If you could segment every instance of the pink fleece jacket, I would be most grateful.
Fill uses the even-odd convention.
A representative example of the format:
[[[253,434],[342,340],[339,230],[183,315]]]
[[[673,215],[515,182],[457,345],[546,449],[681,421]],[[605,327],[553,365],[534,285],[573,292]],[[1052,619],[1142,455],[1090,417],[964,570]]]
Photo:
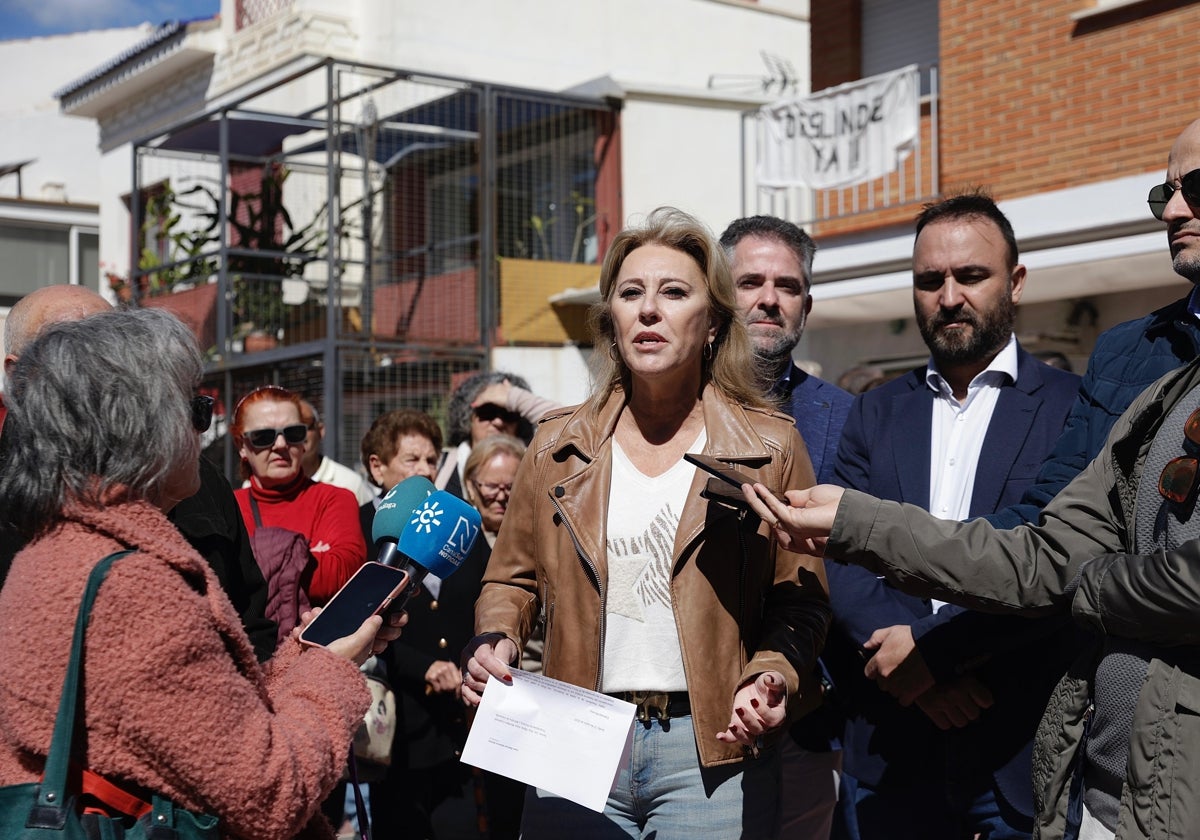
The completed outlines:
[[[0,594],[0,785],[24,783],[40,778],[63,682],[75,618],[88,572],[105,554],[131,547],[138,551],[114,564],[98,594],[85,645],[86,767],[119,784],[134,785],[166,795],[185,808],[218,816],[223,838],[330,838],[334,833],[317,809],[339,778],[351,739],[370,701],[363,679],[353,664],[324,650],[304,650],[292,639],[285,639],[273,659],[260,669],[238,617],[211,570],[156,508],[140,502],[71,511],[67,520],[17,555]]]

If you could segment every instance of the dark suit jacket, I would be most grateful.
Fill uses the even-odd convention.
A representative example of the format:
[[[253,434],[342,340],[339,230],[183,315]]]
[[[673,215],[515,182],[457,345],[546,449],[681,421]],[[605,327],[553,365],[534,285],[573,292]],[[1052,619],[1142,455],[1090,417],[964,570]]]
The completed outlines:
[[[274,654],[277,632],[276,622],[266,616],[267,584],[252,552],[249,537],[233,492],[225,476],[205,457],[200,456],[200,489],[195,495],[182,501],[167,516],[193,547],[208,561],[239,615],[260,661],[265,662]]]
[[[834,617],[823,659],[833,676],[847,716],[845,771],[866,784],[879,785],[887,771],[900,775],[945,772],[946,748],[955,768],[968,767],[991,775],[1002,798],[1029,818],[1033,812],[1030,775],[1031,741],[1048,694],[1067,664],[1063,660],[1079,642],[1064,619],[1031,619],[986,615],[947,605],[934,614],[929,601],[903,594],[862,568],[827,563]],[[924,367],[856,398],[843,432],[834,469],[837,483],[884,498],[928,507],[933,391],[926,385]],[[986,434],[972,492],[971,517],[984,515],[1014,504],[1034,478],[1060,433],[1078,388],[1079,377],[1043,364],[1018,347],[1018,380],[1002,388]],[[971,725],[942,737],[916,706],[906,709],[864,677],[862,645],[876,629],[899,624],[910,625],[922,656],[939,682],[970,672],[992,689],[996,703]]]
[[[844,423],[854,398],[841,388],[803,371],[793,363],[788,374],[775,387],[772,393],[781,400],[779,409],[791,415],[807,449],[818,483],[831,483],[836,452]]]

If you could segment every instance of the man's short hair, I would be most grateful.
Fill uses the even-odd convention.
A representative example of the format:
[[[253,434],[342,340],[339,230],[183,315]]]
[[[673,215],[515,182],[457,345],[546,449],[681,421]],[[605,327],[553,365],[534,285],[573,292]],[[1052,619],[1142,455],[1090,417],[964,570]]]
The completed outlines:
[[[1015,267],[1019,261],[1019,253],[1014,231],[1011,224],[990,195],[983,190],[978,189],[950,196],[938,202],[926,204],[916,220],[916,235],[918,236],[925,227],[936,222],[976,218],[990,219],[1000,231],[1007,245],[1009,268]]]
[[[320,415],[313,403],[307,399],[302,398],[300,404],[301,421],[312,430],[321,423]]]
[[[719,240],[731,262],[736,245],[746,236],[754,236],[777,242],[789,248],[803,267],[806,293],[811,282],[813,261],[817,246],[811,236],[794,223],[777,217],[764,215],[739,218],[728,225]]]

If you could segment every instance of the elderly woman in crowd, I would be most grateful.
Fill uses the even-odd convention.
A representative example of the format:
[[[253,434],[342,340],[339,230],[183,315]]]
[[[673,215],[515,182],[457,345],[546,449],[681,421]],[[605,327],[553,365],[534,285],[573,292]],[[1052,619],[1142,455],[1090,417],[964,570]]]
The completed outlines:
[[[85,641],[87,672],[82,695],[84,739],[75,761],[117,786],[142,796],[155,792],[190,810],[218,816],[223,838],[333,837],[316,808],[340,776],[348,747],[370,700],[357,665],[400,633],[373,616],[355,634],[323,648],[304,648],[290,636],[266,666],[259,665],[240,621],[209,566],[166,519],[166,511],[197,490],[200,434],[211,418],[211,404],[195,397],[202,362],[192,334],[173,317],[159,309],[106,313],[50,328],[26,349],[14,368],[6,395],[15,429],[0,483],[0,511],[33,540],[16,558],[0,596],[0,613],[22,619],[0,623],[0,786],[37,781],[43,770],[85,581],[94,564],[115,551],[135,550],[114,564],[98,594]]]
[[[480,513],[488,546],[494,545],[511,499],[516,473],[526,450],[525,442],[508,434],[499,434],[487,438],[473,447],[464,467],[464,488],[465,500],[471,503]]]
[[[360,520],[367,548],[372,546],[372,530],[374,514],[383,495],[398,483],[413,476],[421,476],[432,481],[436,475],[440,455],[442,436],[437,422],[426,413],[409,409],[397,409],[381,415],[374,421],[360,444],[361,461],[370,479],[382,492],[371,501],[359,506]]]
[[[586,404],[544,416],[521,468],[476,608],[476,636],[465,653],[463,699],[478,704],[490,677],[504,678],[544,604],[546,614],[545,675],[624,698],[639,705],[630,766],[622,770],[602,815],[539,790],[526,796],[523,837],[672,836],[771,837],[776,829],[778,803],[777,750],[758,747],[784,724],[787,703],[798,700],[799,674],[812,671],[829,621],[821,562],[780,550],[767,526],[735,505],[703,496],[707,477],[682,459],[686,452],[702,452],[735,465],[777,492],[811,485],[812,466],[790,418],[770,410],[755,384],[753,353],[737,311],[727,259],[709,231],[691,216],[665,207],[614,239],[601,269],[601,302],[595,320],[599,386]]]
[[[462,482],[467,459],[473,446],[490,436],[504,434],[516,437],[527,443],[532,437],[533,427],[547,411],[557,408],[558,404],[532,394],[524,378],[508,372],[492,371],[473,374],[453,390],[447,405],[447,423],[449,447],[441,464],[436,482],[438,487],[465,498]]]
[[[281,639],[295,623],[289,607],[281,604],[275,593],[292,590],[297,579],[302,592],[313,606],[326,603],[366,560],[366,547],[359,524],[357,500],[352,492],[332,485],[317,483],[303,475],[302,465],[307,429],[301,418],[301,400],[297,394],[277,386],[261,386],[239,400],[233,415],[231,431],[250,484],[234,491],[258,560],[271,593],[270,616],[279,623]],[[275,528],[301,534],[312,557],[299,569],[293,555],[282,556],[274,539],[268,544],[257,535],[262,528]]]

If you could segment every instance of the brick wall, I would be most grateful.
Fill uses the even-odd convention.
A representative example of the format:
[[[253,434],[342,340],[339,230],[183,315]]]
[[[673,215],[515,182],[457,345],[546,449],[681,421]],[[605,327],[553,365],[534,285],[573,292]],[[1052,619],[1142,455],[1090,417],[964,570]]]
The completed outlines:
[[[1148,0],[1075,22],[1070,14],[1093,7],[1096,0],[940,0],[940,99],[939,163],[943,193],[970,186],[985,186],[1002,200],[1163,168],[1171,141],[1188,122],[1200,116],[1200,52],[1194,48],[1194,33],[1200,30],[1200,4],[1183,0]],[[847,56],[859,41],[857,0],[830,0],[813,4],[813,90],[846,80]],[[896,221],[897,210],[860,214],[826,226],[828,233],[870,229]]]
[[[1200,74],[1200,52],[1195,49],[1194,34],[1200,27],[1200,5],[1148,1],[1075,23],[1069,14],[1093,6],[1093,0],[1063,0],[1033,3],[1028,0],[941,0],[941,147],[943,187],[980,182],[991,186],[999,198],[1011,198],[1164,167],[1168,146],[1186,123],[1200,115],[1196,81]]]

